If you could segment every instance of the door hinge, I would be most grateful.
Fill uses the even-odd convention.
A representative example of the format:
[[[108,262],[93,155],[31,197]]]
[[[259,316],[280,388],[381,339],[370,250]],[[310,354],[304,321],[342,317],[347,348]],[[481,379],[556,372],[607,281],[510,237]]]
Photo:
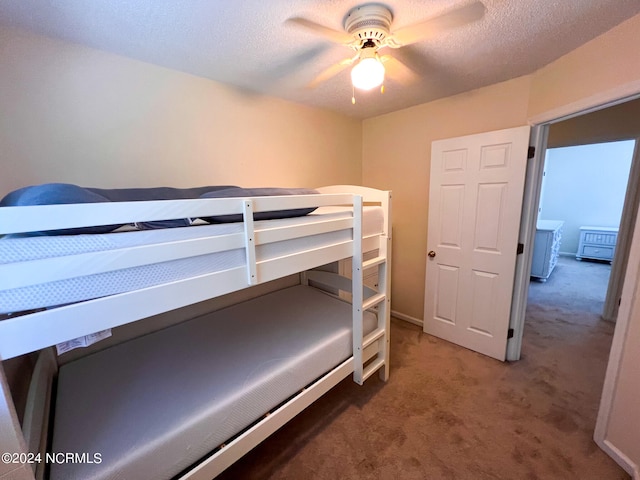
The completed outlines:
[[[514,330],[513,328],[509,328],[508,331],[507,339],[509,339],[513,338],[514,334]]]
[[[528,149],[527,159],[531,159],[534,158],[536,149],[534,146],[529,146]]]
[[[522,243],[518,243],[517,245],[517,249],[516,253],[517,255],[522,254],[523,254],[524,250],[524,244]]]

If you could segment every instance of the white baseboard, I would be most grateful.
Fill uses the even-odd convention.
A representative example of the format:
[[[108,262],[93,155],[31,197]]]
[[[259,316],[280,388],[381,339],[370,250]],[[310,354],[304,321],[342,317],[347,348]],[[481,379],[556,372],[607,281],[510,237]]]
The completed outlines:
[[[635,480],[640,480],[640,466],[636,464],[627,456],[609,441],[605,439],[601,441],[596,440],[596,442],[602,450],[606,453]]]
[[[423,327],[423,320],[402,313],[394,310],[391,310],[391,316],[392,316],[401,320]]]

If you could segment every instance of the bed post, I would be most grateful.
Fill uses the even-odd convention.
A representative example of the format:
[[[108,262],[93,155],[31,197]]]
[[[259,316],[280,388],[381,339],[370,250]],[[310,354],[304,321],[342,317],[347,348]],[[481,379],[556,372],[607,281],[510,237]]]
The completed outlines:
[[[353,329],[352,333],[354,364],[354,381],[362,386],[365,379],[363,370],[364,366],[363,351],[365,346],[363,344],[363,316],[364,312],[363,303],[363,265],[362,238],[363,232],[362,228],[363,202],[362,196],[353,195],[353,244],[352,267],[352,317]]]
[[[2,461],[0,461],[0,478],[4,479],[19,480],[34,480],[34,474],[31,467],[28,463],[24,463],[14,462],[13,460],[20,460],[20,455],[25,456],[28,452],[21,428],[15,409],[3,367],[0,362],[0,385],[1,389],[0,400],[0,455],[2,455]]]
[[[249,198],[245,198],[243,201],[243,220],[245,239],[246,260],[247,266],[247,281],[248,285],[256,285],[258,282],[257,274],[256,255],[254,222],[253,211],[253,201]]]
[[[50,347],[40,351],[33,372],[29,388],[22,429],[25,442],[29,452],[42,455],[46,452],[50,425],[49,420],[51,414],[54,379],[57,375],[58,367],[54,349]],[[41,480],[45,478],[46,462],[38,462],[34,464],[36,480]]]
[[[391,264],[392,242],[392,224],[391,220],[392,204],[392,194],[388,190],[382,202],[383,209],[386,213],[384,223],[384,232],[380,239],[380,245],[379,256],[383,257],[387,260],[379,265],[378,274],[378,279],[379,291],[385,294],[385,301],[381,303],[378,311],[379,319],[379,324],[384,321],[384,328],[386,332],[384,340],[381,344],[383,351],[382,355],[384,359],[384,368],[380,369],[379,374],[381,380],[387,381],[389,377],[390,327],[391,297]]]

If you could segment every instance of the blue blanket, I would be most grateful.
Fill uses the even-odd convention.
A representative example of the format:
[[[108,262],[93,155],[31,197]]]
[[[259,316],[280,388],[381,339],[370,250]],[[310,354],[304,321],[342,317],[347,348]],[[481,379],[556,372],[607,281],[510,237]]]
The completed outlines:
[[[40,185],[26,187],[13,191],[0,200],[0,207],[88,203],[97,203],[131,201],[172,200],[187,199],[243,197],[285,195],[299,195],[320,193],[315,190],[296,188],[245,188],[234,186],[208,186],[182,189],[169,187],[109,189],[86,188],[71,184],[61,183],[49,183]],[[98,226],[30,233],[27,235],[59,235],[108,233],[123,225],[102,225]],[[257,220],[302,216],[312,212],[315,208],[296,209],[256,213],[253,217]],[[141,229],[183,227],[191,225],[191,219],[171,219],[162,221],[144,222],[136,224]],[[242,221],[242,215],[225,215],[202,218],[209,223],[221,223]]]

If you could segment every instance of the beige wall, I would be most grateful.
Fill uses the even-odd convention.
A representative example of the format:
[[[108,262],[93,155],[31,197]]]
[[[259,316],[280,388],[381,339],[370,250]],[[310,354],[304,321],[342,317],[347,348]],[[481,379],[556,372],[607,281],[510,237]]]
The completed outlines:
[[[560,111],[567,105],[579,105],[586,99],[605,99],[610,92],[626,91],[625,86],[631,86],[636,94],[640,89],[640,58],[637,47],[640,24],[640,15],[638,15],[564,56],[533,74],[529,105],[529,118],[534,118],[546,112]]]
[[[393,310],[421,321],[423,314],[424,285],[427,227],[430,145],[433,140],[522,125],[545,116],[549,120],[578,110],[610,101],[615,98],[640,92],[640,56],[636,47],[640,25],[640,14],[570,53],[532,75],[367,120],[363,122],[363,180],[365,184],[392,189],[394,193]],[[640,418],[640,379],[636,372],[640,347],[640,301],[629,318],[631,324],[623,355],[619,389],[615,392],[616,404],[611,416],[612,428],[605,437],[634,463],[640,466],[640,427],[625,426],[625,418]],[[633,248],[640,249],[640,239],[635,238]]]
[[[550,125],[547,148],[552,148],[624,140],[633,139],[640,137],[640,99],[638,99],[580,116]]]
[[[525,125],[530,84],[528,76],[371,119],[363,121],[363,181],[366,185],[393,190],[393,266],[392,299],[393,309],[416,319],[422,319],[423,313],[429,183],[430,151],[432,141],[445,138]]]
[[[103,187],[146,186],[192,186],[210,184],[238,184],[244,186],[291,186],[310,187],[328,184],[361,182],[361,122],[332,113],[266,97],[246,95],[225,86],[197,77],[99,51],[2,27],[0,36],[0,196],[16,188],[31,184],[56,181]]]

